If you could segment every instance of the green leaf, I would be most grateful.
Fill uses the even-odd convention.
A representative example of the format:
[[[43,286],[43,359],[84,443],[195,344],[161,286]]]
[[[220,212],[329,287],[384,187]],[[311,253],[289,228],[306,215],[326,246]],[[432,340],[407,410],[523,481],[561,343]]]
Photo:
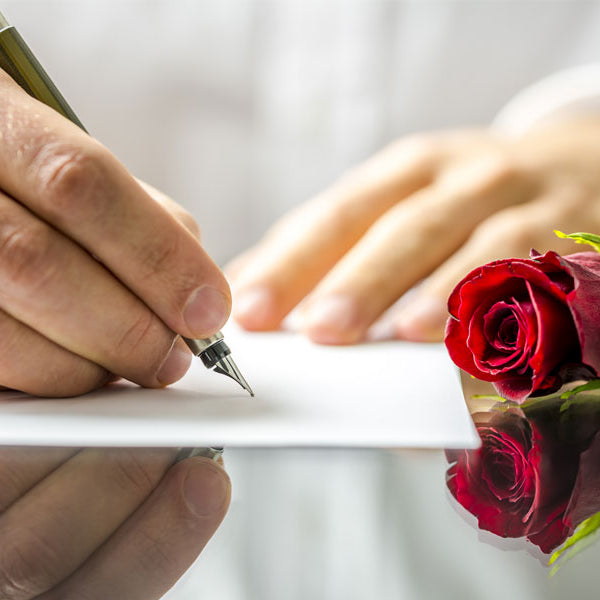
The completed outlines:
[[[559,569],[563,565],[577,554],[583,550],[594,540],[589,537],[600,529],[600,512],[584,520],[576,529],[572,536],[567,539],[563,546],[554,552],[551,556],[548,565],[554,565],[549,576],[554,576]],[[557,562],[562,555],[562,561]]]
[[[595,379],[569,390],[568,390],[561,394],[560,399],[564,400],[568,399],[577,394],[581,392],[586,391],[600,389],[600,379]]]
[[[500,402],[507,402],[507,400],[503,397],[498,395],[490,394],[474,394],[470,397],[473,399],[487,399],[494,400]]]
[[[586,244],[590,245],[598,252],[600,252],[600,236],[593,234],[583,232],[579,232],[570,234],[566,234],[558,230],[554,230],[555,235],[562,239],[570,239],[574,241],[579,244]]]
[[[560,398],[565,401],[562,405],[560,409],[561,413],[565,411],[572,405],[575,400],[574,396],[575,396],[581,392],[595,390],[600,389],[600,379],[595,379],[576,387],[561,394]]]

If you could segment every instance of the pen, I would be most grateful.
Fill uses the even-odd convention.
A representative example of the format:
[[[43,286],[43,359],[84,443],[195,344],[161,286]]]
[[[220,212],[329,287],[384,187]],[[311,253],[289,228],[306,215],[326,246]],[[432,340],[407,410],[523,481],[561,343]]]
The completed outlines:
[[[8,23],[4,16],[0,12],[0,67],[10,75],[20,87],[32,96],[51,107],[78,126],[87,133],[85,128],[47,74],[16,29]],[[219,332],[209,338],[201,339],[183,339],[194,355],[200,357],[206,368],[211,369],[234,380],[254,397],[254,393],[234,362],[229,348],[225,342],[222,333]]]

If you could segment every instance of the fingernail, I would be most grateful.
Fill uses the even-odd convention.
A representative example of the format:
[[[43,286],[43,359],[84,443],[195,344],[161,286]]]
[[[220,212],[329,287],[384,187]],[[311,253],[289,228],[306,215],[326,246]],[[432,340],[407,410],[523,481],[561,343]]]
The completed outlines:
[[[192,293],[184,309],[183,316],[187,325],[193,333],[194,337],[207,337],[220,329],[226,323],[229,313],[230,307],[229,302],[225,295],[213,287],[207,286],[203,286]]]
[[[246,289],[234,294],[233,307],[232,311],[234,319],[247,329],[261,329],[267,326],[273,318],[273,313],[274,303],[273,294],[265,287],[260,286]]]
[[[198,517],[208,517],[222,512],[224,505],[229,502],[230,492],[230,481],[225,471],[207,459],[194,459],[198,463],[191,467],[184,483],[184,497],[191,511]]]
[[[350,297],[343,295],[333,295],[310,303],[305,310],[304,319],[304,329],[312,340],[324,344],[352,343],[358,341],[364,333],[359,321],[359,315],[355,301]]]
[[[180,379],[187,371],[192,359],[192,355],[180,338],[178,338],[172,348],[170,352],[157,373],[156,377],[161,385],[167,385]]]
[[[397,315],[396,325],[397,335],[401,338],[411,341],[422,342],[429,342],[440,341],[443,339],[444,329],[448,316],[446,303],[439,298],[431,296],[417,296]]]

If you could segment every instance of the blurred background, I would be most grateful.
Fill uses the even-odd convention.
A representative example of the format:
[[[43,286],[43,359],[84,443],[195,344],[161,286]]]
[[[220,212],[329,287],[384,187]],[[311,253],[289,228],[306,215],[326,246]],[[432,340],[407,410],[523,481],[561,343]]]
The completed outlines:
[[[221,265],[257,240],[278,216],[328,185],[345,171],[399,136],[425,130],[470,126],[486,127],[510,97],[540,78],[569,67],[600,62],[600,3],[591,1],[416,0],[412,1],[344,0],[1,0],[0,8],[19,29],[88,129],[117,155],[133,173],[169,194],[195,216],[203,230],[203,243]],[[192,569],[167,597],[175,600],[217,597],[221,600],[501,599],[563,598],[568,592],[584,599],[598,596],[600,544],[585,551],[551,580],[540,556],[524,551],[522,544],[500,543],[472,528],[472,521],[452,505],[444,483],[445,462],[442,452],[296,451],[227,450],[226,461],[234,483],[234,500],[225,524]]]

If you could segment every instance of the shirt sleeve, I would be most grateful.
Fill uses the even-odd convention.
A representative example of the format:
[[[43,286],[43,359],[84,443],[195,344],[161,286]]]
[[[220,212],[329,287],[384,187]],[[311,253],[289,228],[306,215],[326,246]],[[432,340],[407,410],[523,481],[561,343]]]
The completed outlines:
[[[537,125],[578,114],[600,113],[600,64],[591,64],[562,71],[541,80],[526,88],[509,101],[498,114],[492,124],[492,128],[507,135],[518,136]]]

